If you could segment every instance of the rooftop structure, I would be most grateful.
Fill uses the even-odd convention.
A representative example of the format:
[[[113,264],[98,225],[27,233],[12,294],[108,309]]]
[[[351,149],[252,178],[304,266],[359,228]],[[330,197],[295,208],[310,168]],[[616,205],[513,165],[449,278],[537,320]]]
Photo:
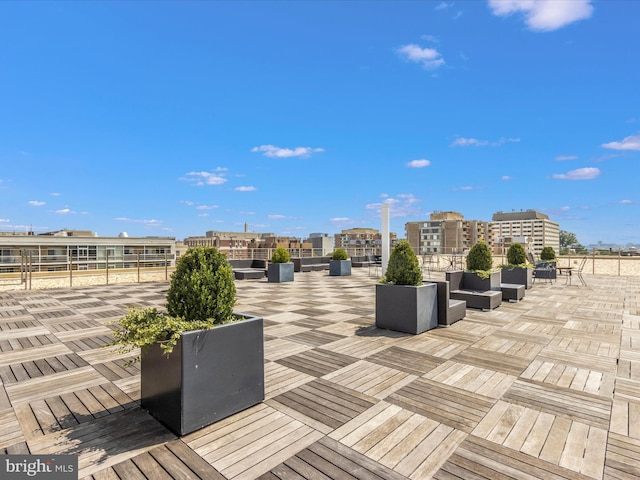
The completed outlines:
[[[62,270],[88,270],[104,268],[108,260],[109,268],[136,268],[140,260],[142,266],[170,266],[175,264],[175,237],[154,237],[100,236],[91,231],[62,230],[35,235],[29,234],[0,236],[0,272],[17,272],[21,269],[26,257],[35,272]]]

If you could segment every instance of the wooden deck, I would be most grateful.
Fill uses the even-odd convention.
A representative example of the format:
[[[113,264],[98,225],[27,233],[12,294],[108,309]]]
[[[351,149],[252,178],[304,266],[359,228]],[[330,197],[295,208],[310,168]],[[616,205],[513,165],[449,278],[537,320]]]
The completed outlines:
[[[566,285],[562,279],[552,284],[535,284],[520,303],[505,303],[491,312],[468,310],[465,320],[415,337],[374,328],[375,281],[366,268],[354,268],[352,277],[329,277],[326,272],[297,273],[294,283],[270,284],[261,279],[237,281],[240,311],[264,317],[266,402],[178,439],[139,407],[140,367],[128,364],[129,356],[115,355],[103,347],[110,339],[109,322],[125,314],[127,306],[163,306],[167,282],[0,293],[0,454],[78,454],[81,479],[430,479],[640,479],[640,277],[585,276],[589,286]]]

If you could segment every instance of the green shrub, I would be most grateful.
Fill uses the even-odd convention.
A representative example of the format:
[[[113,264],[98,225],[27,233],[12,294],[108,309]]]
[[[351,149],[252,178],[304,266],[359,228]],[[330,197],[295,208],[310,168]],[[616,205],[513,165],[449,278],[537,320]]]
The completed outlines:
[[[507,252],[507,260],[509,265],[522,265],[527,263],[526,254],[524,247],[519,243],[513,243],[509,248]]]
[[[385,276],[381,281],[392,284],[399,285],[411,285],[415,286],[422,285],[422,275],[417,257],[408,241],[404,240],[400,240],[392,250],[387,267]]]
[[[540,259],[544,261],[555,261],[556,257],[554,249],[550,246],[547,246],[542,249],[540,256]]]
[[[232,312],[236,302],[236,291],[232,267],[227,260],[226,256],[213,247],[196,247],[190,249],[179,259],[172,277],[166,300],[167,313],[161,312],[154,308],[137,309],[132,307],[126,316],[116,322],[117,328],[113,331],[110,346],[118,346],[118,353],[127,353],[135,349],[159,342],[162,349],[167,355],[171,352],[183,333],[187,331],[211,328],[217,325],[231,322],[237,319]]]
[[[291,259],[290,256],[289,252],[283,247],[277,247],[274,251],[271,258],[271,263],[289,263]]]
[[[333,252],[332,256],[332,260],[347,260],[348,258],[347,252],[343,249],[342,248],[338,248]]]
[[[467,269],[471,271],[490,271],[493,267],[492,255],[488,246],[484,241],[480,240],[479,242],[472,246],[467,256],[466,263],[467,261]]]
[[[228,322],[232,317],[232,311],[236,301],[236,291],[233,270],[225,255],[221,253],[214,247],[196,247],[188,250],[179,260],[171,279],[171,283],[167,295],[167,311],[170,316],[181,317],[188,321],[203,320],[210,320],[215,324]]]

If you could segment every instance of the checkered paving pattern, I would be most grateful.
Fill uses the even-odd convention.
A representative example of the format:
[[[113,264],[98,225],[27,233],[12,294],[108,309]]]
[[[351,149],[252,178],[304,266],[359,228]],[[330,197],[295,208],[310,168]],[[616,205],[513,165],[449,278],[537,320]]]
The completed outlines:
[[[331,277],[325,272],[297,273],[294,282],[275,284],[262,280],[238,280],[238,312],[264,317],[266,399],[263,403],[181,438],[177,438],[139,407],[140,371],[131,354],[119,355],[106,348],[113,327],[109,323],[123,316],[129,306],[163,306],[168,283],[164,282],[0,293],[0,453],[70,453],[79,455],[80,478],[203,478],[207,479],[372,478],[390,479],[467,478],[554,478],[563,479],[640,478],[640,278],[588,276],[588,287],[564,284],[535,284],[520,303],[505,303],[491,312],[468,310],[464,321],[415,336],[375,328],[375,278],[365,269],[354,268],[350,277]]]

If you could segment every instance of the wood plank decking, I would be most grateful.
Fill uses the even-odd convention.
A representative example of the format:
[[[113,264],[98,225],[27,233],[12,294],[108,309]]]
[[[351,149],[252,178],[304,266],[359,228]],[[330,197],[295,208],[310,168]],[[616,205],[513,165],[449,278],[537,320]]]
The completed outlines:
[[[139,365],[127,363],[133,356],[113,354],[103,347],[110,339],[110,321],[121,317],[129,306],[163,306],[168,282],[0,293],[0,454],[78,454],[80,479],[393,479],[640,479],[640,278],[587,276],[588,287],[558,283],[535,285],[520,303],[505,303],[491,312],[468,310],[466,318],[450,327],[414,336],[375,329],[375,282],[366,269],[353,269],[352,277],[331,277],[325,272],[298,273],[294,282],[273,285],[262,279],[237,281],[239,311],[265,317],[265,402],[179,439],[139,407]]]

